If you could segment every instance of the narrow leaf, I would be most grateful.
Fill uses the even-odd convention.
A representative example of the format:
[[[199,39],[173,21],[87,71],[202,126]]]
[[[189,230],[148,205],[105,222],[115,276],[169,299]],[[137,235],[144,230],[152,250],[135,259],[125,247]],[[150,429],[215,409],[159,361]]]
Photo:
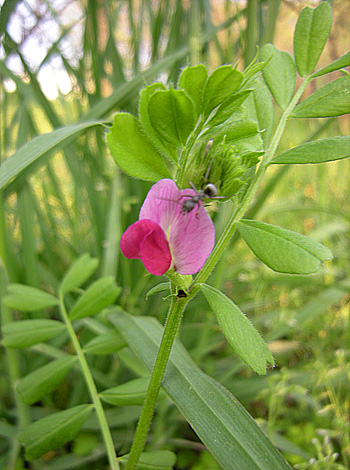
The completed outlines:
[[[17,392],[21,395],[23,402],[27,404],[32,404],[41,399],[41,398],[55,390],[67,374],[72,367],[77,358],[73,356],[69,356],[55,360],[38,369],[21,379],[16,388]]]
[[[25,446],[26,454],[26,459],[30,461],[34,460],[49,451],[57,448],[72,440],[76,435],[89,415],[92,411],[93,405],[83,404],[67,410],[52,414],[31,424],[20,433],[19,438],[19,442]]]
[[[256,79],[252,86],[254,86],[253,94],[252,92],[245,103],[245,107],[247,107],[249,112],[249,116],[258,122],[260,134],[264,143],[264,149],[268,146],[272,132],[274,119],[273,102],[267,86],[262,79]]]
[[[160,451],[146,452],[142,453],[139,461],[137,465],[137,470],[173,470],[176,460],[176,456],[173,452],[166,450],[162,450]],[[128,454],[118,458],[122,463],[126,463],[130,454]]]
[[[202,372],[193,361],[180,342],[176,340],[171,353],[162,385],[165,391],[175,403],[183,415],[219,464],[226,470],[240,470],[244,469],[255,470],[290,470],[289,466],[247,412],[226,389],[213,379]],[[153,318],[132,316],[120,310],[116,313],[111,313],[108,317],[125,338],[131,348],[142,360],[151,372],[161,339],[163,329],[157,320]]]
[[[145,297],[147,301],[150,296],[163,292],[170,292],[170,284],[169,282],[165,282],[157,285],[152,288],[147,292]]]
[[[213,287],[203,284],[200,287],[214,313],[225,336],[228,341],[243,361],[258,374],[266,374],[267,362],[274,366],[274,359],[266,344],[251,322],[229,298]]]
[[[10,284],[8,287],[8,291],[10,294],[3,299],[4,303],[10,308],[24,312],[30,312],[58,305],[59,301],[57,298],[39,289],[30,286],[19,284]]]
[[[204,114],[207,116],[228,97],[238,90],[243,80],[243,74],[239,71],[235,69],[230,65],[225,65],[214,70],[207,80],[204,92]]]
[[[281,273],[298,274],[308,274],[316,272],[319,268],[321,262],[332,259],[332,254],[327,248],[319,243],[300,234],[282,228],[277,226],[257,221],[243,219],[236,224],[240,233],[249,247],[260,260],[273,270]]]
[[[184,147],[187,139],[193,129],[195,124],[194,105],[192,101],[183,90],[164,90],[156,91],[150,98],[148,107],[149,119],[154,129],[163,140],[168,143],[175,146]]]
[[[350,157],[350,136],[339,136],[335,137],[320,140],[308,142],[306,143],[291,149],[273,158],[269,164],[310,164],[323,163],[331,161],[338,160]]]
[[[121,292],[121,288],[116,285],[112,276],[102,278],[94,282],[78,300],[70,312],[69,316],[71,320],[75,320],[96,314],[106,307],[113,303]]]
[[[330,64],[323,68],[315,72],[311,77],[314,78],[319,77],[337,70],[350,66],[350,52],[348,52]]]
[[[110,132],[106,137],[111,153],[118,166],[126,173],[130,176],[141,179],[151,181],[157,181],[160,179],[170,177],[169,173],[160,154],[143,133],[136,118],[130,114],[126,113],[117,113],[114,117],[113,125]]]
[[[0,168],[0,190],[13,178],[17,176],[27,167],[35,161],[45,155],[48,151],[52,150],[62,144],[68,139],[76,136],[85,129],[102,124],[102,123],[94,121],[61,128],[47,134],[43,134],[34,138],[18,150],[10,157],[4,161]]]
[[[79,287],[94,273],[97,268],[98,264],[98,258],[91,258],[89,254],[84,254],[76,260],[67,272],[62,280],[60,288],[62,293],[66,293],[71,291]]]
[[[11,323],[8,324],[3,327],[3,337],[2,344],[7,347],[16,348],[25,348],[38,343],[45,341],[54,337],[65,330],[65,325],[58,321],[47,319],[34,319],[32,320],[24,320]]]
[[[142,405],[144,401],[147,391],[149,383],[149,377],[143,377],[141,378],[133,379],[121,385],[103,391],[100,395],[102,399],[106,402],[114,405],[123,406]],[[159,399],[163,397],[164,399],[164,393],[157,398]]]
[[[106,355],[111,354],[123,348],[127,345],[123,338],[117,331],[111,331],[106,333],[101,334],[94,338],[90,341],[84,346],[84,352],[88,354],[102,355]]]
[[[202,64],[194,66],[189,66],[183,69],[179,78],[178,83],[178,88],[185,90],[187,94],[192,100],[195,106],[195,113],[197,118],[202,111],[203,105],[203,92],[207,78],[207,68]]]
[[[297,105],[292,114],[293,117],[300,118],[315,118],[334,117],[350,113],[350,77],[346,75],[329,83],[320,88],[302,102]]]
[[[161,90],[165,90],[165,86],[161,83],[155,83],[149,86],[148,86],[141,91],[140,95],[138,112],[139,114],[139,120],[141,125],[147,136],[152,142],[159,152],[163,154],[173,162],[177,162],[176,147],[166,142],[161,138],[153,127],[150,120],[148,109],[149,101],[151,97],[156,91]]]
[[[300,14],[295,28],[294,39],[294,53],[298,71],[301,77],[306,77],[313,71],[323,50],[331,30],[332,22],[332,12],[331,7],[328,2],[322,2],[315,8],[305,7]]]
[[[266,62],[266,65],[263,69],[263,77],[277,103],[282,109],[286,109],[292,98],[294,93],[296,81],[296,73],[294,61],[289,53],[279,51],[276,47],[271,44],[267,44],[262,48],[260,56],[262,60]]]

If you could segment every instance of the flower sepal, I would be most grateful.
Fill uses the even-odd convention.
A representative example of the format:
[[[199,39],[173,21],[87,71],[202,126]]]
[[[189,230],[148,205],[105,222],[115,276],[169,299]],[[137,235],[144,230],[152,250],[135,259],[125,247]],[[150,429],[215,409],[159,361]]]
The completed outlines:
[[[169,269],[165,274],[172,283],[173,284],[178,288],[182,289],[186,294],[188,294],[188,290],[193,280],[193,279],[192,275],[182,275],[177,272],[173,269]]]

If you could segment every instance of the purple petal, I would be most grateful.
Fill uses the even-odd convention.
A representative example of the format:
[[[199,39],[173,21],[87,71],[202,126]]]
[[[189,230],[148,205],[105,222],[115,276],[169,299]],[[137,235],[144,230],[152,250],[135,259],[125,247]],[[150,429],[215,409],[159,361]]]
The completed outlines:
[[[173,180],[169,179],[162,179],[152,186],[140,210],[139,219],[149,219],[157,223],[162,228],[165,233],[167,233],[169,228],[172,224],[175,215],[181,206],[180,199],[180,191]]]
[[[175,269],[180,275],[193,274],[199,271],[205,262],[214,247],[215,239],[215,228],[201,201],[189,212],[184,214],[181,210],[181,204],[178,205],[170,235],[169,243]],[[191,195],[196,193],[193,190],[189,189],[181,191],[181,195]],[[186,199],[182,197],[180,202]]]
[[[157,229],[150,232],[144,239],[141,244],[141,259],[144,265],[148,271],[152,274],[157,275],[161,275],[165,273],[169,268],[171,264],[171,256],[167,239],[165,233],[161,229]]]
[[[158,224],[151,220],[144,219],[136,222],[129,227],[124,233],[121,238],[120,243],[120,248],[122,252],[127,258],[134,259],[141,259],[141,244],[145,237],[151,232],[155,230],[161,230]]]

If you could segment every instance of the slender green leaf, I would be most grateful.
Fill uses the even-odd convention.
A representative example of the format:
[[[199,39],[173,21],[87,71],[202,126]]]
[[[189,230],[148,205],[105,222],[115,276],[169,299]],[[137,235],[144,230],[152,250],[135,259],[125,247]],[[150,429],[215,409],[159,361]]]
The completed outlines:
[[[260,134],[264,143],[264,149],[268,146],[272,134],[274,119],[274,115],[273,102],[267,86],[262,79],[256,79],[253,92],[245,103],[250,112],[249,116],[258,122]]]
[[[332,62],[332,63],[317,71],[310,77],[314,78],[319,77],[337,70],[350,66],[350,51],[339,58]]]
[[[49,451],[57,448],[72,440],[76,435],[93,409],[93,405],[83,404],[58,413],[54,413],[31,424],[20,433],[19,440],[25,447],[26,453],[26,459],[30,461],[34,460]]]
[[[66,293],[71,291],[79,287],[94,273],[97,268],[99,262],[97,258],[91,258],[89,254],[86,253],[76,260],[67,272],[64,277],[61,283],[60,289],[62,293]]]
[[[95,281],[78,300],[70,312],[69,316],[71,320],[75,320],[97,314],[103,309],[113,303],[121,292],[121,288],[116,285],[112,276],[108,276]]]
[[[223,332],[228,341],[243,361],[258,374],[265,374],[268,362],[274,366],[274,359],[266,344],[251,322],[229,298],[213,287],[203,284],[200,287],[214,313]]]
[[[315,118],[334,117],[350,113],[350,77],[346,75],[329,83],[320,88],[302,102],[297,105],[292,114],[293,117],[300,118]]]
[[[10,284],[8,287],[8,291],[10,294],[3,299],[4,303],[10,308],[24,312],[30,312],[58,305],[59,301],[57,298],[39,289],[30,286],[19,284]]]
[[[243,80],[243,74],[239,71],[235,69],[230,65],[226,65],[215,69],[209,77],[204,90],[204,114],[207,116],[228,97],[238,90]]]
[[[1,165],[0,170],[0,189],[2,188],[14,178],[18,176],[22,171],[39,158],[43,157],[46,153],[64,143],[69,139],[76,136],[87,128],[99,125],[102,123],[95,121],[65,127],[58,129],[50,133],[40,135],[28,142],[18,150]]]
[[[194,105],[192,101],[183,90],[177,90],[172,89],[168,90],[161,90],[157,91],[150,97],[148,107],[149,119],[154,129],[158,134],[162,140],[171,145],[184,147],[189,135],[192,131],[195,124]]]
[[[262,60],[266,62],[266,65],[263,69],[263,77],[273,96],[278,105],[283,109],[286,109],[292,98],[294,93],[296,81],[296,71],[294,62],[291,56],[288,52],[281,52],[276,47],[271,44],[267,44],[262,48],[260,56]]]
[[[240,233],[249,247],[259,259],[269,267],[275,271],[283,273],[296,274],[308,274],[316,272],[319,268],[321,262],[332,259],[332,254],[326,247],[317,242],[298,233],[287,230],[277,226],[257,221],[243,219],[237,223],[237,227]]]
[[[332,11],[329,2],[322,2],[315,8],[305,7],[300,14],[295,28],[294,39],[294,53],[298,71],[301,77],[306,77],[313,71],[323,50],[331,30],[332,22]]]
[[[161,283],[155,286],[148,291],[145,297],[146,297],[146,301],[150,296],[163,292],[170,292],[170,283],[168,282],[163,282],[165,283]]]
[[[310,164],[323,163],[331,161],[338,160],[350,157],[350,136],[339,136],[308,142],[293,148],[273,158],[270,162],[270,164]]]
[[[143,133],[136,118],[130,114],[126,113],[119,113],[114,116],[113,126],[110,133],[106,136],[111,153],[117,164],[124,172],[133,177],[151,181],[157,181],[160,179],[170,177],[169,173],[160,154]]]
[[[222,104],[218,106],[213,116],[208,121],[208,125],[215,126],[221,124],[232,116],[236,112],[241,109],[242,104],[253,90],[251,89],[244,89],[232,94],[232,95],[224,100]]]
[[[2,344],[7,347],[16,348],[25,348],[38,343],[45,341],[54,337],[65,330],[65,325],[58,321],[47,319],[34,319],[32,320],[24,320],[11,323],[8,324],[3,327],[3,337]]]
[[[21,379],[16,388],[17,392],[21,395],[23,402],[27,404],[32,404],[41,399],[41,398],[55,390],[70,370],[77,359],[75,356],[70,356],[55,360],[38,369]]]
[[[227,470],[240,470],[244,469],[255,470],[290,470],[289,466],[246,411],[228,391],[213,379],[202,372],[196,365],[180,342],[176,339],[170,358],[162,385],[166,393],[170,396],[196,433],[220,465]],[[132,316],[121,310],[116,313],[111,313],[108,317],[125,338],[129,345],[145,364],[150,371],[153,367],[163,330],[158,321],[153,318]]]
[[[114,331],[110,331],[99,335],[94,338],[85,345],[84,346],[84,352],[88,354],[103,355],[111,354],[123,348],[127,345],[123,338],[118,332]]]
[[[203,92],[207,78],[207,68],[202,64],[194,66],[189,66],[183,69],[179,78],[178,83],[178,88],[185,90],[187,94],[192,100],[195,106],[195,113],[197,118],[202,111],[203,103]]]
[[[142,453],[139,461],[137,465],[137,470],[173,470],[176,460],[176,456],[173,452],[166,450],[157,451],[149,452]],[[126,463],[129,456],[129,453],[119,458],[122,463]]]
[[[103,391],[100,395],[102,399],[106,402],[114,405],[123,406],[142,405],[144,401],[148,387],[149,383],[149,377],[143,377],[141,378],[133,379],[121,385]],[[157,399],[164,398],[164,394],[161,393]]]
[[[169,158],[172,162],[177,162],[176,147],[166,142],[161,138],[153,127],[151,123],[149,114],[148,109],[149,101],[152,95],[157,91],[166,89],[164,85],[160,83],[155,83],[149,86],[148,86],[141,91],[140,95],[138,112],[139,114],[139,120],[141,125],[148,137],[152,142],[155,147],[163,154]]]

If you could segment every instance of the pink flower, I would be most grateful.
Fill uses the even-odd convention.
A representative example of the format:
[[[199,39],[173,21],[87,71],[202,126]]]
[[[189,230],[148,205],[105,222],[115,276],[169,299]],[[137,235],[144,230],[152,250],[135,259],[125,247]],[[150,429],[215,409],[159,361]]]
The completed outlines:
[[[152,186],[141,208],[138,221],[129,227],[121,237],[120,246],[122,253],[128,258],[141,260],[148,271],[155,275],[163,275],[170,267],[182,275],[194,274],[200,270],[213,249],[215,237],[215,231],[214,226],[201,201],[190,212],[186,213],[181,210],[183,202],[188,199],[183,195],[196,195],[195,191],[191,189],[179,190],[172,179],[162,179]]]

